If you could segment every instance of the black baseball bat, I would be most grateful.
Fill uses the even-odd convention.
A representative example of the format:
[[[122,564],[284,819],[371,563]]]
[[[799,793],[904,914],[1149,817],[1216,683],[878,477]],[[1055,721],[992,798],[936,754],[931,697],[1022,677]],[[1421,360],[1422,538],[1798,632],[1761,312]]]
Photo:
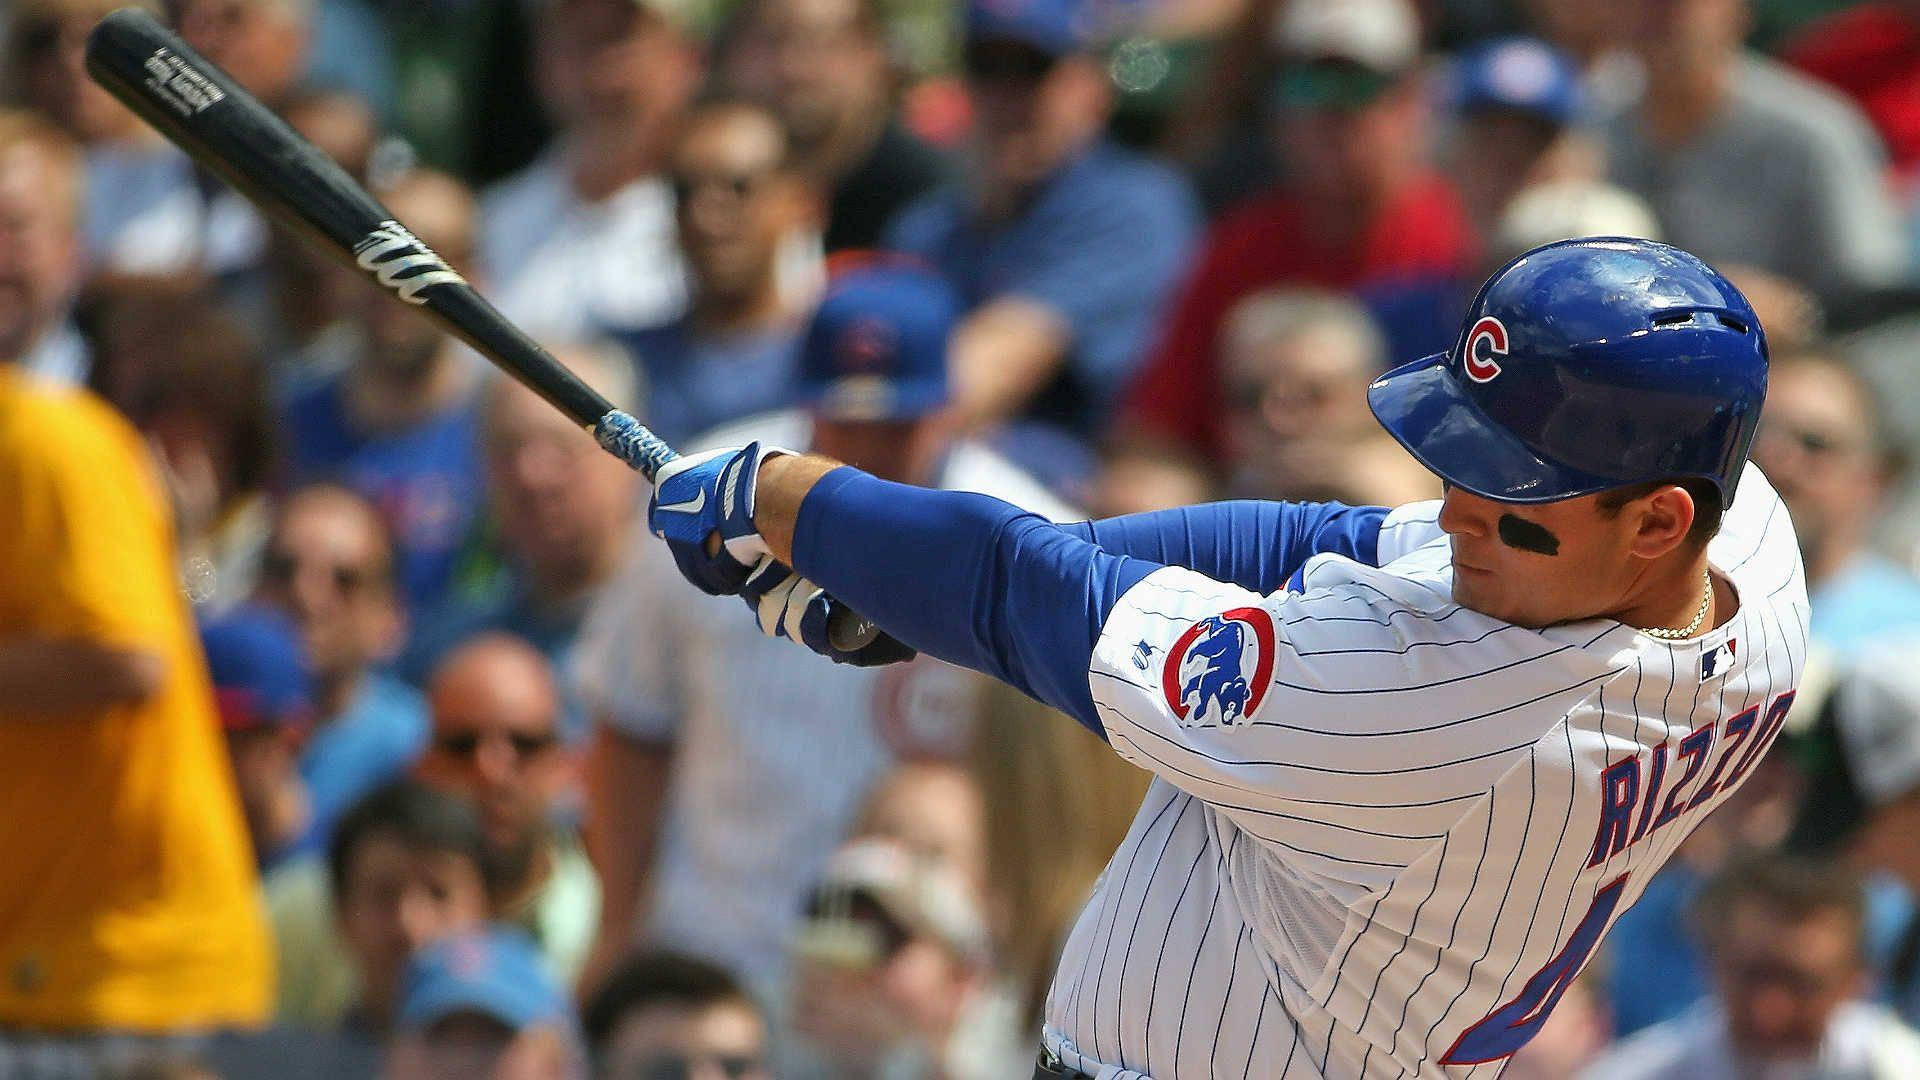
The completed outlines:
[[[107,15],[90,33],[85,50],[86,67],[93,79],[203,166],[225,179],[257,206],[335,258],[367,274],[399,300],[412,305],[590,431],[602,446],[653,480],[660,467],[680,456],[670,446],[592,389],[513,324],[325,154],[302,137],[230,77],[142,9],[126,8]],[[844,609],[832,628],[835,641],[856,649],[878,635],[874,625]]]

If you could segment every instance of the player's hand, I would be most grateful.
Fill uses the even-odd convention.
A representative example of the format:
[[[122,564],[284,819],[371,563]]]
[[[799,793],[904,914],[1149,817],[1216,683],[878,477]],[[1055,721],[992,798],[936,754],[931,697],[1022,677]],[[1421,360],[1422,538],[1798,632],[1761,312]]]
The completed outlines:
[[[739,591],[753,613],[760,628],[768,635],[792,640],[835,662],[864,667],[880,666],[912,660],[917,651],[881,631],[867,644],[850,650],[835,645],[833,629],[837,618],[849,618],[845,605],[768,554],[758,561]]]
[[[722,449],[678,458],[659,470],[649,508],[649,527],[666,542],[681,573],[700,590],[715,595],[737,593],[757,560],[769,553],[752,519],[759,466],[766,457],[792,452],[754,442],[743,448]]]

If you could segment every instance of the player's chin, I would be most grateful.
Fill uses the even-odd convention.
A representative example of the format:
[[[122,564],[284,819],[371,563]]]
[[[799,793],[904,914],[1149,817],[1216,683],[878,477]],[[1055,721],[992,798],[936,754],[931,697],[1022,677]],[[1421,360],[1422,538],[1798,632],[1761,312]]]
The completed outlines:
[[[1531,625],[1518,601],[1504,590],[1493,572],[1456,566],[1452,590],[1452,599],[1461,606],[1496,619],[1524,626]]]

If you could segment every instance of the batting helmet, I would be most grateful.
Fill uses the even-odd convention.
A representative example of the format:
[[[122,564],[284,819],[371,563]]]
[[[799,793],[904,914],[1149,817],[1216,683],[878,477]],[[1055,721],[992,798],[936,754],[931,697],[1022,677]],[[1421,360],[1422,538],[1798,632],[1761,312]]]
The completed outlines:
[[[1696,477],[1712,482],[1728,506],[1747,456],[1765,396],[1768,353],[1753,307],[1728,280],[1690,253],[1649,240],[1605,237],[1563,241],[1539,247],[1512,260],[1490,277],[1474,298],[1454,348],[1392,370],[1369,387],[1369,403],[1379,422],[1425,466],[1453,485],[1489,499],[1520,503],[1547,502],[1651,480]]]

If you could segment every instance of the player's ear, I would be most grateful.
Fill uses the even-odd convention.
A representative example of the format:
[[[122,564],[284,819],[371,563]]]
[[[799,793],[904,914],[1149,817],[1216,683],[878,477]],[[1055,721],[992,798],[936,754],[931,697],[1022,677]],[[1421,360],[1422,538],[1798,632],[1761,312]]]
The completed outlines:
[[[1695,519],[1696,509],[1691,496],[1685,489],[1677,485],[1667,484],[1629,503],[1622,512],[1634,525],[1631,543],[1633,554],[1646,559],[1657,559],[1669,553],[1684,543]]]

